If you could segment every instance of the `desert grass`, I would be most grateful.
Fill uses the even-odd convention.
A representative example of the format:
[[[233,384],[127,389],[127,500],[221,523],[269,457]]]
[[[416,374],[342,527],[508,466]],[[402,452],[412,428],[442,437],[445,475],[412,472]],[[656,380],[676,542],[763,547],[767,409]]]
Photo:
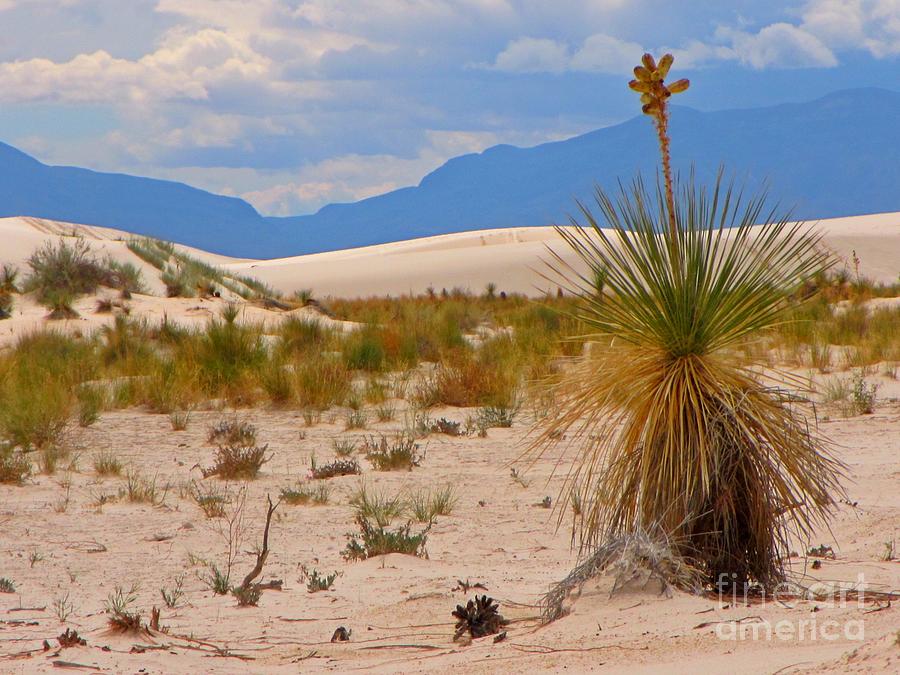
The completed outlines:
[[[424,458],[424,452],[420,452],[420,446],[414,437],[400,432],[391,439],[382,434],[377,440],[374,436],[367,437],[364,441],[362,449],[367,459],[377,471],[411,470],[420,465]]]
[[[407,499],[408,509],[410,513],[417,522],[430,523],[438,516],[447,516],[451,514],[458,501],[456,491],[452,485],[447,485],[440,488],[428,489],[412,492]]]
[[[359,532],[348,534],[348,542],[342,554],[349,561],[363,560],[391,553],[397,553],[422,557],[427,557],[426,547],[428,529],[418,532],[412,532],[411,523],[392,529],[374,524],[359,515],[356,520]]]
[[[327,482],[319,481],[314,484],[316,485],[301,484],[295,487],[289,487],[283,488],[280,492],[280,500],[286,504],[291,505],[324,505],[329,502],[331,490]]]

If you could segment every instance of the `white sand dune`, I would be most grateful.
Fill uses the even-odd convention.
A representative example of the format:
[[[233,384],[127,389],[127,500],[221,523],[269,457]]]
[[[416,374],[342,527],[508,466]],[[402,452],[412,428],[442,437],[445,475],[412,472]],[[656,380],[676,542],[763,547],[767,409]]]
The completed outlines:
[[[459,287],[480,293],[488,282],[496,283],[499,290],[537,295],[556,290],[556,285],[543,277],[548,273],[549,247],[573,263],[574,257],[551,226],[484,230],[444,235],[354,249],[271,260],[225,263],[227,268],[252,275],[272,286],[287,292],[310,287],[317,295],[347,297],[424,292],[430,286],[437,290]],[[823,235],[823,242],[852,269],[852,251],[860,260],[860,273],[878,282],[896,282],[900,273],[900,212],[822,220],[816,226]]]
[[[178,247],[196,257],[234,272],[253,276],[275,288],[288,293],[302,289],[312,289],[317,296],[353,297],[424,292],[429,286],[438,291],[458,287],[480,293],[489,282],[494,282],[499,290],[537,295],[556,290],[556,285],[542,276],[548,273],[549,247],[574,263],[574,258],[552,227],[531,227],[483,230],[430,237],[353,249],[268,260],[235,259],[186,247]],[[896,282],[900,273],[900,212],[823,220],[814,225],[822,234],[824,243],[853,271],[852,255],[854,250],[860,262],[860,274],[878,282]],[[154,269],[132,254],[124,244],[130,235],[123,231],[30,218],[7,218],[0,221],[0,263],[12,262],[21,266],[34,249],[50,238],[75,235],[87,238],[96,251],[140,266],[152,292],[159,294],[164,290]]]

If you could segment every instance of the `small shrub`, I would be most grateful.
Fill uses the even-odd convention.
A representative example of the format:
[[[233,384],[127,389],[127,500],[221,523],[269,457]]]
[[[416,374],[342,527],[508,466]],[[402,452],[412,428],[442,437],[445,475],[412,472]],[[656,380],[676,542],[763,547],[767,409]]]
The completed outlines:
[[[320,574],[318,570],[314,568],[309,572],[304,566],[303,573],[306,581],[308,592],[312,593],[329,590],[340,573],[336,571],[330,574]]]
[[[0,593],[4,593],[11,594],[16,592],[16,588],[14,582],[9,579],[5,577],[0,577]]]
[[[313,479],[325,479],[339,476],[350,475],[357,475],[361,473],[361,468],[356,459],[341,459],[333,461],[323,465],[317,465],[315,457],[311,457],[311,467],[309,473],[309,477]]]
[[[257,430],[255,426],[249,423],[237,420],[221,420],[210,427],[207,436],[208,443],[221,444],[242,445],[247,446],[256,444]]]
[[[238,605],[242,607],[253,606],[257,606],[261,597],[262,592],[258,584],[251,584],[247,586],[240,586],[232,589],[232,595],[238,600]]]
[[[869,414],[873,413],[875,404],[878,385],[874,384],[869,385],[861,374],[856,374],[852,380],[851,401],[856,414]]]
[[[302,505],[311,504],[322,505],[327,504],[330,496],[330,488],[328,484],[324,482],[320,482],[313,486],[301,485],[295,488],[283,488],[280,493],[280,499],[287,504],[292,505]]]
[[[224,480],[239,479],[252,479],[256,478],[263,464],[272,458],[266,456],[268,445],[259,446],[251,445],[220,445],[217,451],[213,466],[202,470],[204,477],[215,475]]]
[[[496,406],[478,408],[476,420],[478,425],[485,428],[507,428],[511,427],[518,412],[518,407]]]
[[[359,528],[359,533],[349,533],[347,546],[341,555],[346,559],[352,561],[364,560],[369,558],[392,553],[398,553],[420,557],[427,557],[426,547],[428,527],[422,532],[411,534],[411,523],[395,529],[388,530],[381,526],[374,525],[361,516],[357,516],[356,521]]]
[[[0,290],[0,320],[8,319],[11,318],[14,305],[12,295],[8,292]]]
[[[366,439],[363,449],[367,458],[377,470],[382,471],[398,470],[403,469],[409,470],[420,465],[424,458],[424,454],[418,454],[419,446],[414,437],[404,434],[398,434],[391,443],[384,435],[377,440],[373,437]]]
[[[0,483],[5,483],[20,484],[31,475],[32,470],[32,466],[31,462],[24,453],[8,446],[0,442]]]

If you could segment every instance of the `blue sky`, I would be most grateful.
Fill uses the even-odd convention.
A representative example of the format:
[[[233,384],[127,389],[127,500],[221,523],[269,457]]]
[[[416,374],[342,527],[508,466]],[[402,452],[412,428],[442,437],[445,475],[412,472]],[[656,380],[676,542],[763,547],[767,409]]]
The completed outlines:
[[[692,88],[678,103],[706,110],[813,99],[836,89],[870,85],[900,90],[900,0],[695,0],[97,0],[0,0],[0,138],[45,161],[180,180],[217,192],[242,196],[267,215],[306,214],[329,202],[354,200],[413,183],[451,157],[501,143],[528,145],[569,136],[626,119],[637,112],[637,102],[624,84],[643,50],[674,52],[676,74],[692,78]]]

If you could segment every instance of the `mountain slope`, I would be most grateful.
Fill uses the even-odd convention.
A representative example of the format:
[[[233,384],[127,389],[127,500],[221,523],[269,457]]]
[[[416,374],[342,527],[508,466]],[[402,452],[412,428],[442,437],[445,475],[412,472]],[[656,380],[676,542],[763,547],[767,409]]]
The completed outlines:
[[[24,215],[121,229],[221,252],[240,252],[248,242],[271,233],[273,229],[249,204],[240,199],[216,195],[180,183],[118,174],[102,173],[80,168],[47,166],[8,145],[0,143],[0,217]]]
[[[465,230],[560,223],[576,212],[575,198],[590,203],[595,184],[614,189],[618,180],[629,181],[638,171],[651,178],[656,168],[655,136],[648,118],[638,118],[563,141],[523,149],[504,145],[452,159],[423,179],[420,184],[354,203],[328,205],[313,215],[284,218],[263,218],[244,200],[216,195],[178,183],[64,167],[49,167],[9,146],[0,144],[0,216],[27,215],[117,228],[176,241],[219,253],[243,257],[272,257],[353,247]],[[750,191],[768,183],[770,196],[799,218],[810,219],[900,210],[900,93],[879,89],[840,91],[809,103],[717,112],[674,108],[671,127],[676,168],[686,172],[692,165],[704,181],[712,178],[720,165]]]
[[[782,105],[766,108],[706,113],[684,108],[674,108],[671,126],[676,170],[687,171],[692,165],[701,177],[709,181],[723,163],[727,174],[751,190],[768,184],[770,197],[801,218],[819,218],[900,210],[900,103],[900,93],[869,89],[838,92],[811,103]],[[618,179],[628,181],[638,172],[652,179],[657,155],[650,119],[642,117],[574,138],[525,149],[503,146],[453,159],[423,179],[420,185],[354,203],[327,206],[314,215],[279,220],[295,224],[318,249],[364,243],[372,243],[470,229],[568,222],[568,215],[577,212],[576,197],[590,204],[595,184],[614,190]]]

